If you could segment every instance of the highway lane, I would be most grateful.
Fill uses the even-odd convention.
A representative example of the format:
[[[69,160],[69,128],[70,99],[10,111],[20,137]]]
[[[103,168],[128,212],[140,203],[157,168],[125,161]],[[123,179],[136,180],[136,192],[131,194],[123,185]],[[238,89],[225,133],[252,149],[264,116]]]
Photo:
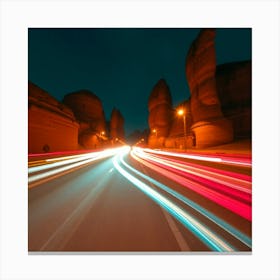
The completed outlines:
[[[174,232],[177,228],[166,218],[168,214],[164,213],[162,209],[115,170],[111,157],[85,167],[29,189],[29,251],[177,251],[189,249],[186,242],[181,240]],[[178,245],[176,238],[180,240]],[[202,243],[201,248],[205,247]]]
[[[50,175],[49,179],[39,179],[36,184],[31,180],[29,186],[29,251],[92,251],[96,252],[111,251],[155,251],[251,251],[251,222],[221,206],[192,191],[188,190],[173,180],[160,174],[142,162],[137,161],[128,150],[124,150],[77,167],[76,163],[90,160],[77,158],[77,162],[59,163],[60,168],[64,166],[63,176]],[[29,177],[42,174],[40,170],[42,161],[36,170],[31,171],[35,164],[31,164]],[[74,163],[76,167],[65,174],[65,167]],[[54,170],[58,168],[54,166],[49,169]],[[166,190],[170,186],[173,192]]]
[[[233,158],[222,156],[222,160],[217,169],[217,160],[220,161],[220,156],[212,155],[210,161],[214,161],[211,167],[208,156],[200,155],[194,155],[201,160],[197,160],[195,165],[192,158],[190,161],[178,161],[181,157],[194,157],[188,153],[175,153],[171,161],[170,157],[155,157],[155,155],[167,153],[164,151],[150,151],[134,149],[131,154],[133,159],[142,164],[142,168],[149,176],[148,180],[154,180],[155,185],[161,190],[167,191],[174,200],[175,196],[181,208],[193,213],[195,211],[194,216],[199,218],[215,232],[225,236],[229,233],[241,241],[243,245],[236,243],[229,237],[233,243],[237,246],[235,250],[250,250],[251,246],[252,222],[251,224],[252,208],[252,183],[251,176],[243,175],[251,172],[251,161],[250,157],[234,157],[234,164],[232,164]],[[231,165],[231,171],[225,171],[224,168],[228,169],[226,165]],[[240,165],[244,169],[240,174]],[[141,165],[135,168],[141,170]],[[199,217],[202,212],[204,217]],[[211,225],[210,221],[215,223]],[[220,229],[227,230],[224,232]]]

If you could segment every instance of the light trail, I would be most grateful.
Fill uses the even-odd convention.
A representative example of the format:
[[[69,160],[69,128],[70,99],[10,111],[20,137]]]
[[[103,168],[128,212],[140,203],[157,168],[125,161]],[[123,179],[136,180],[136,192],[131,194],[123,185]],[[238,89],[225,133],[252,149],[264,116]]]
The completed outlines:
[[[201,165],[195,164],[191,164],[174,159],[168,159],[161,156],[157,156],[145,153],[141,149],[133,148],[133,152],[137,154],[142,158],[150,159],[154,162],[161,163],[168,166],[173,167],[184,172],[198,176],[200,178],[210,179],[211,180],[222,184],[251,194],[251,178],[250,176],[222,170],[213,168],[203,167],[202,169]]]
[[[143,151],[154,154],[158,154],[163,155],[178,157],[203,161],[207,161],[212,162],[229,164],[243,166],[250,167],[252,166],[251,159],[249,158],[242,158],[236,157],[226,156],[200,155],[186,154],[173,152],[163,151],[148,149],[143,149]]]
[[[135,147],[133,147],[132,151],[135,151],[140,154],[159,159],[163,159],[163,160],[171,162],[175,164],[177,163],[177,164],[187,168],[193,167],[193,169],[197,168],[200,169],[199,171],[207,170],[210,173],[215,174],[218,170],[220,176],[226,176],[233,177],[238,180],[239,179],[243,181],[247,181],[251,182],[251,176],[234,172],[225,170],[218,169],[213,167],[205,166],[204,165],[202,170],[201,165],[196,163],[190,162],[187,163],[184,161],[179,160],[173,157],[168,157],[157,154],[154,154],[150,152],[148,153],[143,149]],[[185,156],[184,156],[180,158],[185,158]]]
[[[127,154],[129,151],[123,151],[122,155],[116,155],[113,159],[113,163],[118,172],[157,203],[170,213],[170,214],[184,225],[188,229],[192,232],[205,244],[211,249],[215,251],[224,252],[229,252],[236,251],[236,249],[225,242],[222,238],[215,234],[208,228],[197,220],[191,215],[179,207],[174,203],[159,193],[154,190],[146,184],[121,167],[120,163],[121,161],[121,156]]]
[[[114,168],[108,169],[109,174],[115,169],[124,177],[160,206],[192,233],[211,250],[221,252],[229,252],[238,251],[236,246],[247,249],[252,247],[252,242],[251,238],[224,220],[215,215],[207,205],[205,209],[197,203],[172,189],[166,185],[150,177],[133,167],[124,158],[128,153],[131,147],[120,147],[122,148],[110,149],[87,153],[66,155],[37,161],[38,166],[33,166],[28,169],[29,179],[28,178],[29,188],[38,185],[76,170],[91,164],[95,161],[113,156],[112,161]],[[230,171],[221,170],[207,166],[203,167],[196,163],[187,163],[179,159],[178,154],[166,157],[157,151],[155,153],[142,149],[132,149],[130,154],[132,158],[166,178],[178,183],[182,186],[190,189],[223,207],[250,221],[251,219],[251,177]],[[235,198],[237,197],[247,202],[247,204]],[[218,160],[215,163],[223,163]],[[226,236],[221,235],[219,230]],[[148,182],[154,185],[149,186]]]
[[[71,163],[74,163],[88,159],[93,159],[102,156],[102,152],[95,152],[97,153],[92,153],[84,155],[77,155],[58,158],[46,159],[44,161],[44,165],[33,166],[29,168],[28,169],[28,174],[32,174],[33,173],[38,172],[52,168],[55,168],[59,166],[67,165]]]
[[[229,233],[240,241],[247,246],[251,248],[252,242],[252,240],[247,236],[229,224],[212,213],[211,213],[204,208],[200,206],[196,203],[177,192],[165,185],[146,175],[137,170],[124,161],[124,155],[123,155],[121,156],[120,157],[120,162],[127,168],[144,179],[150,182],[171,195],[182,202],[201,214],[205,217],[210,220],[223,229]]]
[[[100,151],[103,151],[101,150],[73,150],[69,151],[60,151],[44,153],[30,153],[28,154],[28,158],[34,158],[43,156],[44,157],[51,157],[58,156],[56,157],[67,155],[73,155],[80,154],[78,155],[89,153]]]
[[[172,160],[147,154],[138,149],[133,149],[132,154],[136,154],[139,157],[148,161],[155,164],[160,167],[165,166],[170,170],[188,179],[192,179],[199,183],[200,183],[213,189],[219,190],[230,195],[240,198],[249,203],[251,203],[251,180],[250,182],[247,175],[247,180],[243,180],[239,178],[238,174],[231,172],[231,176],[225,175],[216,168],[215,172],[206,170],[202,167],[196,167],[190,166],[184,162],[180,162],[177,160],[172,159]]]
[[[206,186],[200,182],[195,182],[192,180],[188,179],[183,175],[186,175],[185,172],[179,171],[174,167],[171,167],[157,161],[156,163],[150,159],[148,161],[141,158],[137,155],[135,155],[135,149],[131,154],[134,159],[140,162],[146,166],[168,178],[172,179],[181,185],[186,187],[205,197],[226,208],[244,218],[250,221],[252,220],[252,211],[251,206],[236,199],[230,197],[221,192],[219,192],[210,188],[206,184]],[[225,190],[229,193],[229,189],[223,189]]]
[[[37,174],[29,176],[28,180],[29,188],[37,185],[41,183],[41,179],[45,182],[59,176],[66,174],[93,162],[98,160],[112,156],[118,153],[124,149],[126,150],[126,147],[122,147],[120,148],[108,149],[101,152],[90,153],[86,154],[71,156],[67,157],[59,158],[48,159],[51,163],[45,165],[30,167],[28,170],[28,175],[35,173]]]

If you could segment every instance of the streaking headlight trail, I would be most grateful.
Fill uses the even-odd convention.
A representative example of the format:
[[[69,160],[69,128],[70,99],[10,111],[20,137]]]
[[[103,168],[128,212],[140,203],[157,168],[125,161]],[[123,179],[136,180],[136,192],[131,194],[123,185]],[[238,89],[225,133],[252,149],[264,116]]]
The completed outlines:
[[[95,161],[105,158],[113,156],[118,153],[124,149],[127,150],[127,147],[120,147],[122,148],[107,149],[103,151],[71,156],[55,158],[50,159],[46,159],[44,165],[34,166],[29,168],[28,171],[29,176],[28,180],[29,188],[36,186],[55,177],[64,175],[78,168],[80,168]]]
[[[182,195],[174,190],[150,177],[144,174],[127,164],[124,160],[124,155],[123,155],[121,156],[120,157],[120,162],[127,168],[136,174],[155,185],[166,192],[170,194],[204,216],[208,219],[209,219],[220,227],[222,228],[239,240],[247,246],[251,248],[252,242],[250,238],[238,230],[233,227],[232,226],[215,215],[211,213],[196,203]]]
[[[186,164],[178,166],[178,164],[173,164],[173,161],[165,160],[156,158],[149,154],[141,151],[140,149],[133,149],[132,157],[139,162],[160,174],[201,195],[224,207],[249,221],[252,219],[251,198],[251,182],[240,178],[235,178],[231,176],[224,176],[222,178],[218,172],[218,177],[214,177],[213,172],[209,173],[206,168],[202,173],[202,176],[199,176],[199,173],[194,174],[194,170],[186,166]],[[206,179],[206,174],[208,174]]]
[[[176,219],[183,224],[186,228],[192,232],[205,244],[212,250],[222,252],[231,252],[236,250],[234,247],[226,243],[223,239],[213,232],[203,224],[198,221],[191,215],[182,209],[174,203],[159,193],[154,190],[146,184],[131,174],[121,167],[120,163],[121,161],[120,156],[128,153],[128,149],[120,154],[116,155],[113,159],[113,163],[118,172],[124,176],[128,180],[152,199],[161,206],[168,212]]]
[[[143,149],[143,151],[148,152],[152,152],[153,154],[157,154],[171,156],[179,157],[183,158],[190,159],[205,161],[213,162],[230,164],[251,167],[252,164],[250,159],[244,159],[242,160],[238,158],[225,156],[199,155],[189,154],[185,154],[173,152],[164,151],[160,151],[148,149]]]

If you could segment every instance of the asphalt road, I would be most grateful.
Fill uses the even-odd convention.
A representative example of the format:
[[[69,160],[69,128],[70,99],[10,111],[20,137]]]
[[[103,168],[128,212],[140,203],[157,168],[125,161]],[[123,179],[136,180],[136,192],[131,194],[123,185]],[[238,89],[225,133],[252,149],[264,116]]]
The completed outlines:
[[[28,248],[30,252],[44,251],[49,252],[165,252],[192,251],[251,251],[251,221],[237,214],[191,189],[187,188],[171,177],[166,177],[151,166],[145,165],[127,152],[119,152],[91,162],[86,159],[85,163],[78,166],[68,162],[65,166],[72,166],[68,171],[65,167],[61,172],[52,174],[45,178],[39,178],[34,182],[30,181],[28,193]],[[45,173],[39,169],[43,166],[49,171],[57,170],[58,166],[51,166],[49,162],[45,165],[41,160],[38,164],[29,164],[39,168],[33,172],[36,176]],[[64,158],[53,162],[63,162]],[[185,158],[183,165],[188,165]],[[78,163],[84,161],[79,159]]]

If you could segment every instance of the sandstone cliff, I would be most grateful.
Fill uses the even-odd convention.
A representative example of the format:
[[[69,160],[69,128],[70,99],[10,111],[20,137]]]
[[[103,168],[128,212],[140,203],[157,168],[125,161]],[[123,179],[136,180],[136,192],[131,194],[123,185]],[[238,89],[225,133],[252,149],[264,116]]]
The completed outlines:
[[[150,146],[162,146],[166,137],[168,136],[172,119],[172,100],[169,88],[164,79],[160,79],[156,84],[152,90],[148,101],[149,117],[148,121],[150,130],[150,136],[148,141]]]
[[[223,116],[216,88],[216,80],[215,76],[216,72],[216,59],[214,42],[215,34],[215,29],[203,29],[199,34],[192,44],[187,55],[186,64],[186,76],[191,93],[190,106],[193,122],[191,130],[195,138],[196,146],[201,147],[213,146],[233,141],[233,132],[231,122]]]
[[[52,151],[76,150],[78,147],[78,124],[73,113],[70,108],[59,102],[48,93],[36,85],[29,81],[28,86],[28,153],[54,152]]]

